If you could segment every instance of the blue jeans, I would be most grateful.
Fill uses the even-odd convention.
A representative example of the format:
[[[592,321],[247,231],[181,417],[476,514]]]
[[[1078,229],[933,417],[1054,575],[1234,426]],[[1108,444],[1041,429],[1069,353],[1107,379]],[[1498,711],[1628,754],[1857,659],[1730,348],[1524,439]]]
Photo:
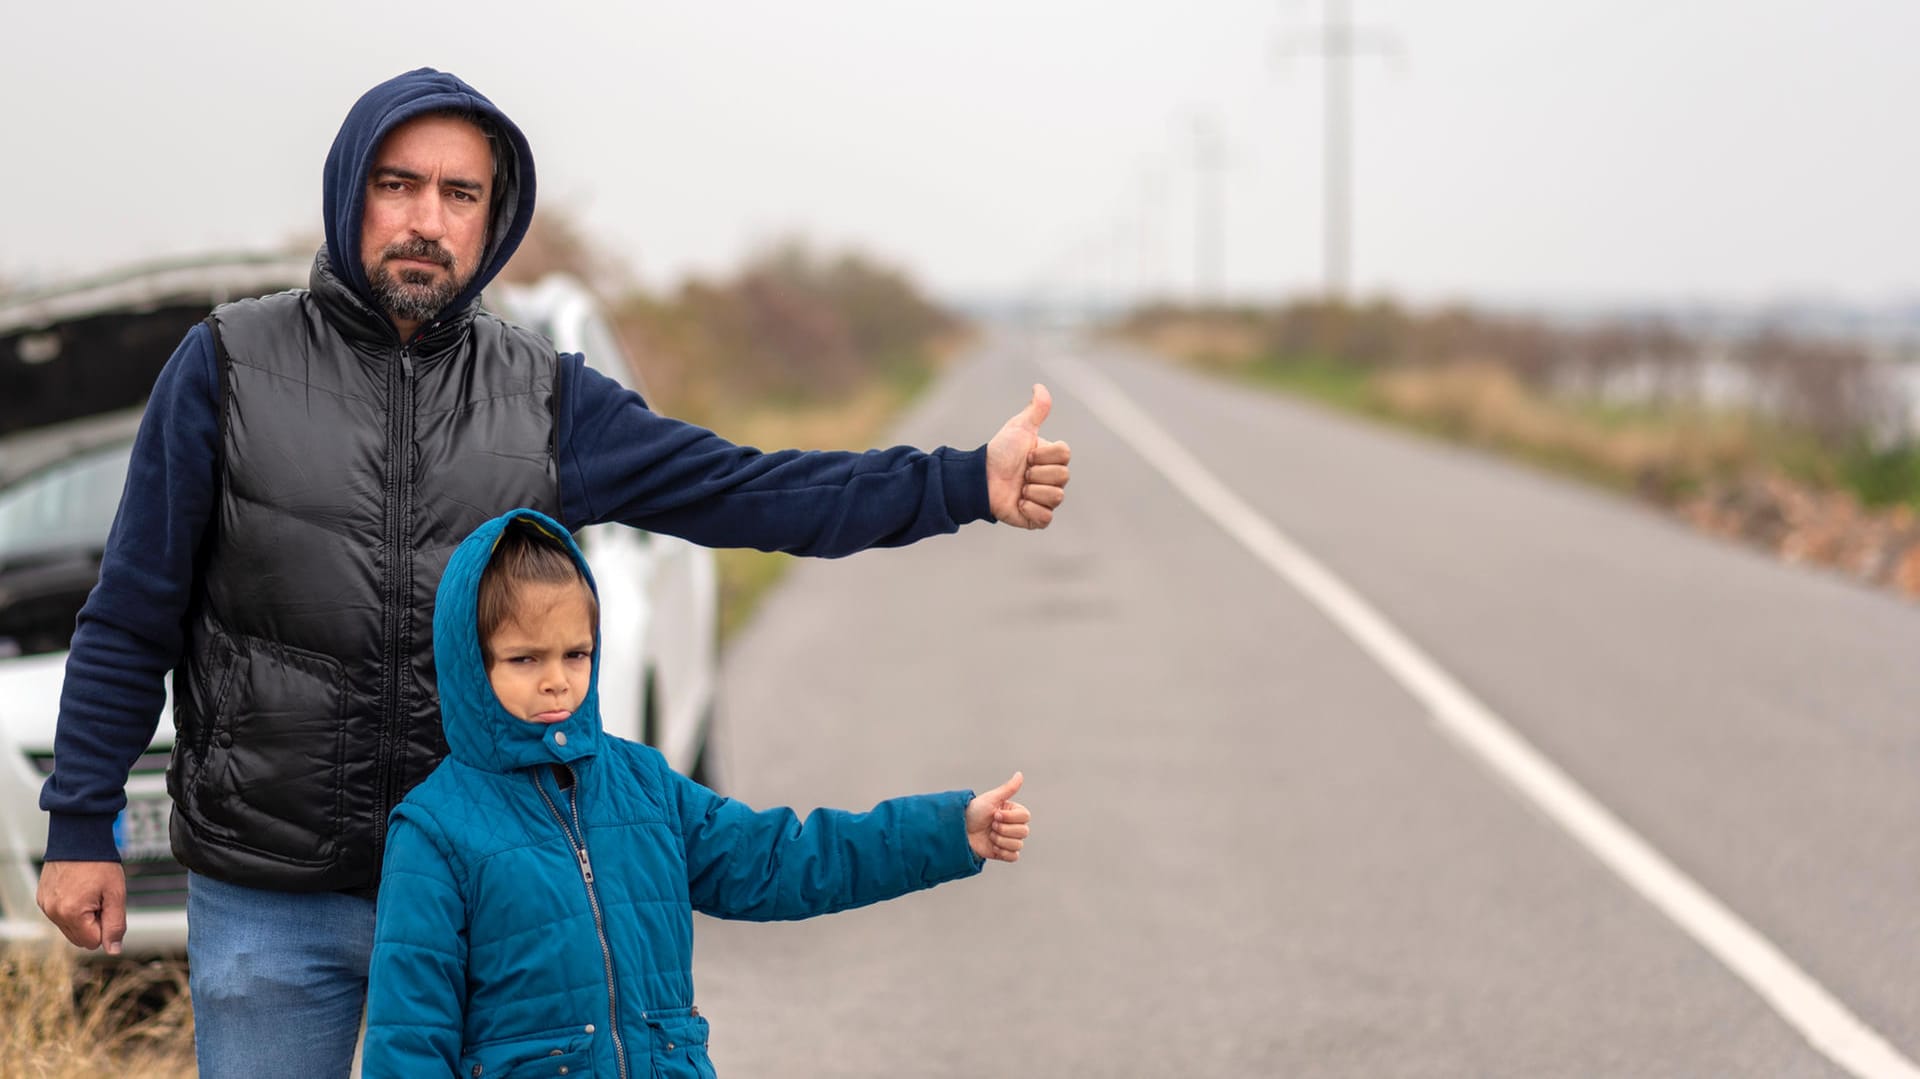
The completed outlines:
[[[188,922],[189,978],[195,1022],[195,1047],[201,1079],[251,1079],[264,1076],[347,1077],[351,1072],[365,1002],[374,928],[374,901],[335,893],[289,893],[241,887],[196,874],[189,874]]]

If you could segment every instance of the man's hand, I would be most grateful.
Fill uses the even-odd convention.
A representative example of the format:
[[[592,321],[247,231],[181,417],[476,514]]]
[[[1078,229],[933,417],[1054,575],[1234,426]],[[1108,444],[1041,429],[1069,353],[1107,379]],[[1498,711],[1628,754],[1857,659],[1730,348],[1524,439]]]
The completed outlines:
[[[74,945],[89,949],[103,948],[108,955],[120,955],[126,927],[126,886],[123,866],[117,862],[54,861],[44,864],[39,883],[37,901],[42,911]]]
[[[1069,476],[1070,447],[1064,442],[1052,442],[1039,437],[1039,428],[1050,412],[1051,396],[1045,385],[1035,384],[1030,402],[1022,412],[1008,421],[987,445],[987,476],[990,507],[997,521],[1030,529],[1046,528],[1063,499]]]
[[[1023,774],[1016,771],[1008,781],[996,789],[976,796],[968,805],[965,815],[968,842],[976,856],[980,858],[1015,862],[1029,832],[1030,812],[1025,806],[1010,800],[1023,784]]]

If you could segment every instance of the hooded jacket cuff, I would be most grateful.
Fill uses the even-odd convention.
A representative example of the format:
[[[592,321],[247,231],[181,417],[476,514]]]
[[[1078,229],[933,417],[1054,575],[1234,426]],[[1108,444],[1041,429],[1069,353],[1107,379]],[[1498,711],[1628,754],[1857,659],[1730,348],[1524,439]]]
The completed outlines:
[[[93,815],[50,813],[45,861],[122,861],[114,838],[114,824],[117,814]]]
[[[937,834],[953,838],[949,842],[935,845],[928,869],[927,884],[932,885],[965,878],[980,872],[985,863],[973,850],[967,836],[966,811],[976,792],[968,789],[946,792],[936,796]]]
[[[938,451],[948,514],[957,526],[980,520],[994,521],[989,500],[986,473],[986,448],[984,444],[974,451],[965,451],[943,448]]]

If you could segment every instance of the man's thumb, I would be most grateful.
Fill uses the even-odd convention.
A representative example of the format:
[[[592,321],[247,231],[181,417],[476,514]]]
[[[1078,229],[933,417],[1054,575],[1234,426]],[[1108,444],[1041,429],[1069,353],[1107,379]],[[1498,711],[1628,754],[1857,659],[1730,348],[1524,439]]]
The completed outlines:
[[[1023,411],[1019,419],[1028,426],[1037,430],[1050,414],[1051,404],[1051,394],[1043,384],[1034,384],[1032,396],[1029,403]]]
[[[120,955],[127,924],[124,891],[109,890],[104,897],[101,912],[102,945],[107,955]]]
[[[1023,773],[1016,771],[1008,781],[992,791],[985,796],[988,801],[997,806],[1011,799],[1022,787],[1024,780]]]

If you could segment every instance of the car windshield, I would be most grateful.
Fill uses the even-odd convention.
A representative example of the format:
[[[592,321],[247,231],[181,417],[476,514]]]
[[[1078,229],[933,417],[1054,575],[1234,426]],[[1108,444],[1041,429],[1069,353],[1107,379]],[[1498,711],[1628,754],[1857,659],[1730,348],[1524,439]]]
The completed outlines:
[[[121,496],[131,453],[130,442],[96,448],[34,473],[0,492],[0,565],[31,555],[55,551],[103,549]]]

